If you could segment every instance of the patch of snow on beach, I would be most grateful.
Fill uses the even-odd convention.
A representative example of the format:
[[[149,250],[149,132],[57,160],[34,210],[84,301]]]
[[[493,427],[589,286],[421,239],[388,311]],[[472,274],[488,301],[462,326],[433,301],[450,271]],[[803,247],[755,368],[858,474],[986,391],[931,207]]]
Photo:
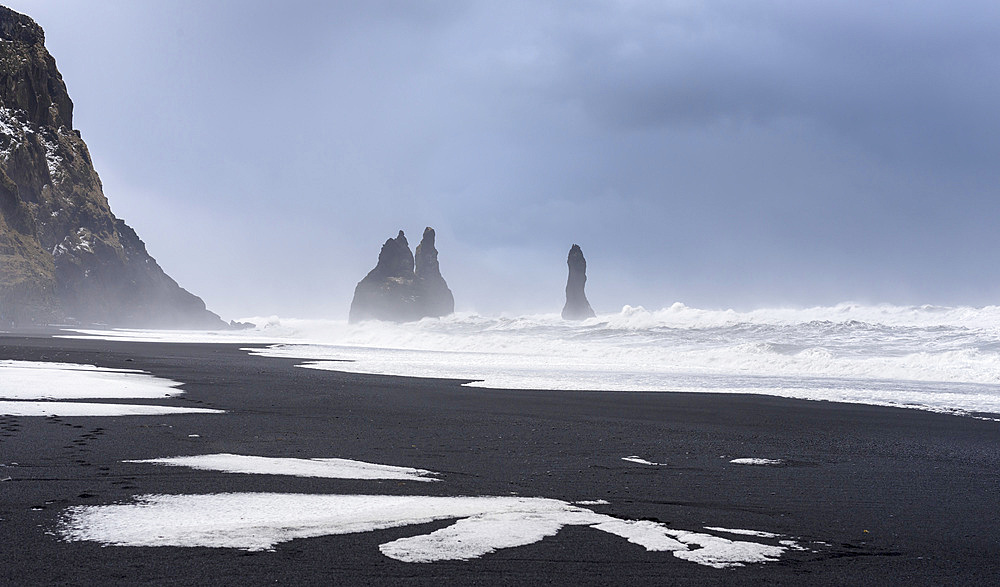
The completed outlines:
[[[789,550],[796,551],[809,551],[810,549],[804,546],[797,540],[788,539],[782,534],[763,531],[743,529],[737,529],[718,527],[705,527],[706,530],[744,536],[749,536],[767,539],[777,539],[778,544]],[[824,543],[813,543],[817,545],[821,545]]]
[[[608,516],[555,499],[512,497],[467,497],[253,493],[228,493],[201,495],[137,495],[134,503],[70,507],[61,517],[58,533],[67,541],[90,541],[113,546],[162,546],[236,548],[252,551],[272,550],[277,544],[295,539],[372,531],[456,518],[456,523],[431,533],[398,539],[380,545],[380,550],[385,556],[406,562],[425,563],[446,560],[468,560],[502,549],[530,544],[556,534],[564,526],[586,526],[622,537],[651,551],[669,551],[677,558],[717,568],[731,567],[777,560],[787,548],[754,542],[731,540],[708,534],[672,529],[658,522],[625,520]]]
[[[762,563],[778,560],[787,549],[781,546],[769,545],[753,542],[732,540],[701,533],[687,532],[676,532],[676,539],[686,545],[698,547],[681,551],[677,551],[673,554],[679,558],[700,564],[717,568],[723,568],[740,565],[732,562],[747,563]]]
[[[783,464],[784,461],[778,459],[756,458],[738,458],[728,461],[733,464],[765,466],[774,466]]]
[[[706,530],[741,535],[754,536],[764,538],[779,538],[783,535],[774,533],[762,531],[742,529],[734,529],[719,527],[705,527]]]
[[[638,456],[633,455],[633,456],[622,457],[622,460],[639,464],[654,466],[658,466],[665,465],[665,463],[657,463],[646,460]]]
[[[183,394],[182,390],[176,389],[181,383],[157,377],[135,370],[102,368],[91,365],[47,362],[0,360],[0,398],[11,400],[33,399],[38,400],[105,399],[156,399]]]
[[[132,404],[43,401],[8,401],[0,400],[0,415],[17,416],[52,416],[75,417],[110,416],[143,416],[185,414],[221,414],[225,411],[214,409]]]
[[[90,399],[160,399],[179,395],[184,392],[176,388],[182,384],[137,370],[103,368],[92,365],[51,362],[0,360],[0,414],[15,416],[118,416],[199,413],[223,413],[219,410],[167,406],[76,402],[67,400]],[[54,400],[50,401],[32,401],[28,400]]]
[[[232,473],[280,475],[326,478],[372,480],[376,479],[397,480],[409,480],[427,482],[438,481],[432,477],[438,473],[421,469],[377,464],[338,458],[279,458],[221,453],[217,454],[123,461],[129,463],[144,463],[188,467],[194,469],[220,471]]]
[[[671,530],[662,524],[652,521],[611,519],[592,526],[595,528],[624,538],[630,542],[644,547],[649,551],[664,551],[679,552],[687,550],[686,546],[674,537],[685,532],[681,531]],[[730,561],[732,566],[738,566],[735,561]]]
[[[592,512],[556,502],[551,505],[540,501],[536,504],[518,504],[509,509],[505,507],[484,512],[460,519],[450,526],[427,534],[398,539],[381,545],[378,549],[388,557],[405,562],[426,563],[447,560],[471,560],[500,549],[528,545],[557,534],[565,525],[588,525],[594,523],[596,514]]]

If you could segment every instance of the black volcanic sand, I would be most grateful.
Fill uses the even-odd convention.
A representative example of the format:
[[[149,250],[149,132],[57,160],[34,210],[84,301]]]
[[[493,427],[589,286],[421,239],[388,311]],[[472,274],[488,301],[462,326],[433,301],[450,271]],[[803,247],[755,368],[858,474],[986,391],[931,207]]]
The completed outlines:
[[[364,376],[296,368],[294,360],[254,357],[232,345],[127,343],[0,335],[0,359],[63,361],[142,370],[183,383],[184,395],[154,403],[224,409],[227,414],[126,417],[0,417],[0,479],[0,516],[0,581],[4,584],[457,584],[804,584],[996,584],[1000,578],[1000,422],[908,410],[753,396],[697,394],[507,391],[466,388],[453,381]],[[538,496],[569,501],[603,499],[611,503],[593,510],[625,518],[657,520],[678,529],[702,531],[705,526],[762,530],[795,536],[818,552],[789,552],[778,562],[725,569],[703,567],[586,527],[570,527],[533,545],[501,550],[475,560],[418,564],[392,560],[380,554],[378,544],[448,526],[451,521],[348,535],[301,539],[279,544],[273,552],[247,552],[233,549],[113,547],[61,541],[56,534],[61,513],[71,505],[116,503],[149,493],[204,493],[225,491]],[[121,462],[125,460],[224,452],[279,457],[337,457],[442,471],[442,482],[356,481],[222,473]],[[729,464],[734,457],[783,458],[786,466],[768,467]],[[621,460],[630,454],[665,465],[653,467]]]

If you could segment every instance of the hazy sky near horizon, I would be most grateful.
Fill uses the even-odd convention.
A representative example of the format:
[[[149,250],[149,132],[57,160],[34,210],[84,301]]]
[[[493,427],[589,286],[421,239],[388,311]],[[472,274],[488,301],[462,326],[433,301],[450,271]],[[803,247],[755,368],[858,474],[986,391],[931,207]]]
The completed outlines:
[[[811,306],[842,302],[962,305],[999,304],[1000,200],[1000,4],[989,1],[858,2],[854,1],[373,1],[359,2],[281,1],[20,0],[3,3],[39,22],[75,105],[74,122],[88,145],[113,210],[136,230],[165,271],[227,319],[258,315],[346,318],[354,286],[374,265],[381,243],[403,228],[414,248],[424,226],[435,226],[442,270],[461,309],[490,313],[561,310],[569,245],[579,243],[588,259],[588,295],[597,311],[618,311],[624,303],[658,309],[677,301],[701,307]]]

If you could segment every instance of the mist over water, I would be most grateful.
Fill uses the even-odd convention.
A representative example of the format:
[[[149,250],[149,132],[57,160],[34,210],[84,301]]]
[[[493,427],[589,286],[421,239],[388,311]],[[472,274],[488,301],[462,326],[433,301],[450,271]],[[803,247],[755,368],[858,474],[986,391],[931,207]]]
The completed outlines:
[[[746,312],[698,309],[678,303],[656,311],[631,306],[581,322],[565,322],[556,314],[491,317],[467,313],[403,324],[368,322],[351,326],[343,321],[250,317],[258,328],[243,333],[182,333],[133,331],[89,332],[93,336],[140,340],[259,342],[272,345],[252,352],[260,355],[303,359],[303,367],[365,373],[461,379],[476,387],[566,390],[730,392],[920,408],[944,412],[1000,414],[1000,307],[872,306],[850,304],[802,309],[763,309]]]

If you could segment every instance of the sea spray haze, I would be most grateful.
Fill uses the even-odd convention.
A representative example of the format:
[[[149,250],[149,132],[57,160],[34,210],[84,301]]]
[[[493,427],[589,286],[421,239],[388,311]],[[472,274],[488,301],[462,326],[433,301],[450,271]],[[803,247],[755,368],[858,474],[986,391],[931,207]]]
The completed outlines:
[[[252,351],[262,355],[301,358],[307,367],[355,372],[464,379],[479,387],[648,391],[737,392],[908,407],[959,413],[1000,413],[1000,307],[869,306],[850,304],[802,309],[764,309],[747,312],[699,309],[678,303],[657,311],[627,306],[617,313],[605,314],[580,322],[566,322],[556,314],[509,317],[488,317],[466,313],[403,324],[378,322],[350,325],[342,321],[318,321],[251,317],[259,328],[245,333],[217,334],[128,331],[83,333],[79,335],[141,340],[248,341],[272,343],[270,348]]]

